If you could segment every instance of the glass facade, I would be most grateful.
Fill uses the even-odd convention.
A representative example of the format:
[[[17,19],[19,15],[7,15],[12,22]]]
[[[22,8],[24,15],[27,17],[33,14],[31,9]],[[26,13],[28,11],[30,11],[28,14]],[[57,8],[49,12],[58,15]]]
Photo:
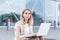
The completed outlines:
[[[60,2],[55,0],[26,0],[25,2],[24,0],[16,0],[15,2],[14,0],[2,0],[0,1],[0,22],[5,22],[6,21],[7,17],[10,17],[12,23],[14,22],[15,23],[15,22],[20,20],[20,17],[22,12],[25,8],[28,8],[31,9],[32,12],[32,14],[34,16],[34,19],[36,19],[34,22],[36,22],[36,24],[38,23],[39,24],[41,20],[45,21],[45,22],[51,22],[53,24],[55,19],[56,20],[57,24],[60,24],[60,19],[59,18],[60,15],[59,14],[60,13],[59,11],[60,9],[59,6],[60,6],[60,4],[57,4],[57,2]],[[23,4],[22,2],[24,2]],[[9,15],[7,16],[7,15]],[[39,21],[37,22],[37,21]],[[35,16],[34,15],[35,15]],[[12,17],[13,16],[13,17]],[[36,18],[37,18],[37,19]],[[38,22],[39,22],[39,23]]]

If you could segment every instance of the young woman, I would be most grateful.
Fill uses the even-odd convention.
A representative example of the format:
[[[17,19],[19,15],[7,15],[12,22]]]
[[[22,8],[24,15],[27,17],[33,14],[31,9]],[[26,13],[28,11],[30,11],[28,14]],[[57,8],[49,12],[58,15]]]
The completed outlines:
[[[33,33],[33,28],[32,24],[33,26],[33,21],[32,14],[30,9],[25,9],[22,13],[22,19],[15,24],[15,40],[28,40],[30,38],[26,38],[26,36],[31,35],[35,35],[35,33]],[[37,37],[37,39],[38,39],[38,38]]]

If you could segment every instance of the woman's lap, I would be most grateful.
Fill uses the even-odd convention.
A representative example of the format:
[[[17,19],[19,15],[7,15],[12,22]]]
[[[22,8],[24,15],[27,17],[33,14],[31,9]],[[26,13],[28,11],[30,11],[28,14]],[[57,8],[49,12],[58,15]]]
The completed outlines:
[[[28,40],[43,40],[43,36],[36,36],[34,37],[29,37]]]

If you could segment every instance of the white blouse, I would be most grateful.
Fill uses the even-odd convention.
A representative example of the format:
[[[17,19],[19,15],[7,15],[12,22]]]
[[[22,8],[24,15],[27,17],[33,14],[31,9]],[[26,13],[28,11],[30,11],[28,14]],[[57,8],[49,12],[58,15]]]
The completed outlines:
[[[24,35],[28,36],[29,35],[29,31],[30,29],[28,24],[26,23],[24,26]]]

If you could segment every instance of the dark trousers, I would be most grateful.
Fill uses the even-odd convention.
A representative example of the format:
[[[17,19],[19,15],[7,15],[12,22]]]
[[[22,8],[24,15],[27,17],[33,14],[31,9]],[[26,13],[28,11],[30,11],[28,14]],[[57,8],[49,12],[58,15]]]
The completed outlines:
[[[43,37],[44,36],[35,36],[33,37],[29,37],[29,39],[27,40],[44,40]]]

